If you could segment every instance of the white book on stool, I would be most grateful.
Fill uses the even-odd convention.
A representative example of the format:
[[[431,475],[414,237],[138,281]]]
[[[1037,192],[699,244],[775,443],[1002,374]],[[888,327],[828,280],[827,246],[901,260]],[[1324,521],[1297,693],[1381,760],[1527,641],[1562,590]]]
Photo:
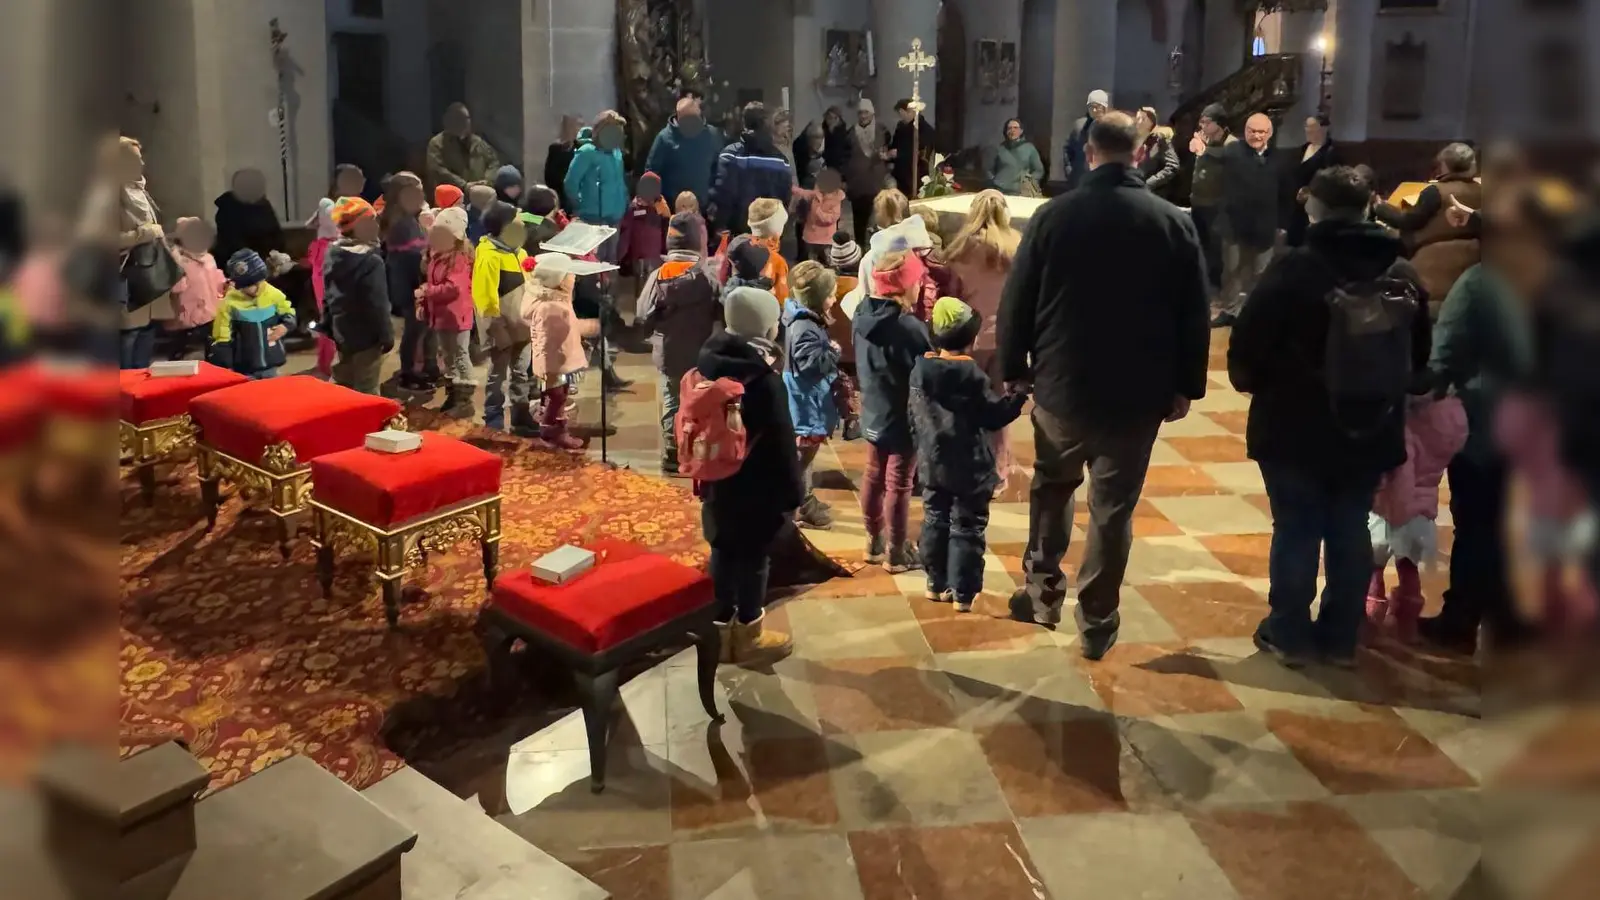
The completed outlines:
[[[535,560],[532,565],[532,573],[535,579],[547,584],[560,585],[593,567],[597,556],[591,551],[572,545],[563,545]]]
[[[148,368],[150,377],[166,377],[193,376],[198,374],[200,364],[198,360],[176,360],[174,361],[154,361]]]
[[[420,449],[422,438],[422,434],[388,429],[366,435],[364,444],[367,449],[379,452],[393,454],[407,453]]]

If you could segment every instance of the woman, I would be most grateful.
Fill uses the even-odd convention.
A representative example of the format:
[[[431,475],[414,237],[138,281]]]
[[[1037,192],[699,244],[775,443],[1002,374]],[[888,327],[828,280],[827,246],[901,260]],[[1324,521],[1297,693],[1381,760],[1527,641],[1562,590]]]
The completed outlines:
[[[1460,142],[1450,144],[1440,151],[1437,161],[1441,174],[1418,195],[1414,204],[1403,209],[1387,203],[1380,203],[1372,210],[1374,219],[1399,231],[1410,250],[1411,261],[1418,271],[1434,314],[1461,274],[1482,260],[1478,227],[1468,223],[1464,228],[1451,224],[1448,212],[1456,202],[1476,210],[1481,207],[1484,189],[1477,181],[1477,155],[1471,146]]]
[[[558,141],[549,145],[544,171],[544,184],[556,191],[560,199],[561,209],[570,211],[565,185],[565,178],[572,162],[579,130],[582,124],[578,117],[568,114],[562,117]]]
[[[825,111],[822,123],[824,135],[824,162],[826,167],[842,171],[850,159],[853,139],[850,127],[846,122],[842,112],[838,107],[831,106]]]
[[[241,249],[253,250],[271,265],[274,253],[284,253],[288,246],[277,211],[266,196],[267,184],[266,176],[259,169],[247,168],[236,171],[232,176],[230,190],[214,199],[216,240],[211,253],[220,262],[225,262]]]
[[[989,173],[991,182],[996,190],[1003,194],[1033,197],[1042,196],[1041,187],[1044,180],[1044,167],[1037,150],[1031,142],[1026,139],[1019,119],[1010,119],[1004,125],[1003,138],[990,164]]]
[[[1169,200],[1180,168],[1179,159],[1173,144],[1173,133],[1171,128],[1159,125],[1155,108],[1146,106],[1139,109],[1134,118],[1138,129],[1139,141],[1134,157],[1135,167],[1144,179],[1147,187],[1158,196]]]
[[[799,187],[803,190],[811,190],[815,188],[816,177],[826,165],[826,136],[821,124],[814,122],[808,124],[800,136],[795,139],[792,146],[792,154],[794,169]]]
[[[102,163],[108,175],[119,187],[118,245],[125,302],[120,333],[119,366],[124,369],[146,369],[151,363],[159,324],[176,316],[170,293],[181,273],[166,244],[163,227],[159,224],[159,210],[146,188],[141,143],[135,139],[123,136],[103,150]],[[172,263],[170,269],[163,266],[162,254]]]
[[[945,250],[945,261],[961,287],[961,299],[982,317],[982,326],[972,352],[974,359],[996,386],[1003,382],[998,362],[996,325],[1002,292],[1020,243],[1021,233],[1011,227],[1011,215],[1005,198],[997,189],[981,191],[974,197],[965,222]],[[997,432],[997,462],[1003,488],[1012,466],[1006,431]]]
[[[1309,221],[1300,197],[1319,171],[1340,164],[1339,155],[1329,132],[1330,121],[1327,115],[1319,114],[1307,119],[1305,125],[1306,142],[1302,145],[1299,163],[1285,170],[1286,185],[1283,220],[1286,224],[1288,247],[1302,246]]]

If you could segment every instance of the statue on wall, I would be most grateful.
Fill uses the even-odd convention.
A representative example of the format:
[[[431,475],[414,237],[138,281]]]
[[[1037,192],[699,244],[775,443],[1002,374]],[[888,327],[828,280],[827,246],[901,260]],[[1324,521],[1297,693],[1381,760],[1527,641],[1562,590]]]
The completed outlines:
[[[721,98],[717,83],[711,78],[711,65],[705,58],[702,26],[692,0],[617,0],[618,23],[617,82],[619,94],[617,108],[627,120],[630,143],[636,155],[643,154],[656,134],[671,119],[680,91],[694,90],[704,96],[707,121],[714,121],[713,108]]]

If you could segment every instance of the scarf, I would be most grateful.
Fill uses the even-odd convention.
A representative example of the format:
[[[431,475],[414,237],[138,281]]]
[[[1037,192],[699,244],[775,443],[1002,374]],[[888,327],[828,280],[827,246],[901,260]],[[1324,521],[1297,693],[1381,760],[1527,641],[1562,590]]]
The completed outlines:
[[[877,123],[875,117],[870,123],[864,126],[858,122],[854,128],[856,142],[864,154],[870,157],[874,156],[878,149],[877,142]]]

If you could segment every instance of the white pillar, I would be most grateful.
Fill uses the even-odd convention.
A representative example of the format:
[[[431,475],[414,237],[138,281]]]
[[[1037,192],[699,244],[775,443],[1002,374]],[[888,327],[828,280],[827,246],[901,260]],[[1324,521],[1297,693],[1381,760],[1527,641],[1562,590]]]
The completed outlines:
[[[1333,106],[1332,118],[1335,138],[1343,142],[1357,143],[1366,141],[1370,116],[1370,92],[1373,63],[1373,32],[1377,9],[1376,0],[1339,0],[1335,12],[1335,30],[1332,36]]]
[[[1297,146],[1304,141],[1302,123],[1309,117],[1317,113],[1320,100],[1320,73],[1323,57],[1317,48],[1317,41],[1324,33],[1324,13],[1320,11],[1283,12],[1280,36],[1280,52],[1302,54],[1298,103],[1284,115],[1282,124],[1276,137],[1279,146]]]
[[[921,38],[923,53],[933,56],[937,54],[937,24],[939,0],[872,0],[872,38],[877,71],[875,103],[881,122],[892,129],[896,121],[893,109],[895,102],[911,96],[913,83],[911,73],[898,67],[899,60],[909,53],[912,38]],[[928,69],[920,75],[921,98],[926,105],[924,115],[930,123],[936,121],[936,69]]]
[[[1055,35],[1055,67],[1052,111],[1051,164],[1052,177],[1059,177],[1063,148],[1070,137],[1073,124],[1086,113],[1086,98],[1091,91],[1101,89],[1111,93],[1114,88],[1117,34],[1117,0],[1061,0],[1057,7]]]
[[[1203,28],[1203,61],[1201,83],[1202,88],[1210,86],[1236,72],[1241,66],[1246,50],[1244,32],[1241,15],[1236,2],[1212,0],[1205,5]],[[1077,0],[1063,0],[1069,4]]]

